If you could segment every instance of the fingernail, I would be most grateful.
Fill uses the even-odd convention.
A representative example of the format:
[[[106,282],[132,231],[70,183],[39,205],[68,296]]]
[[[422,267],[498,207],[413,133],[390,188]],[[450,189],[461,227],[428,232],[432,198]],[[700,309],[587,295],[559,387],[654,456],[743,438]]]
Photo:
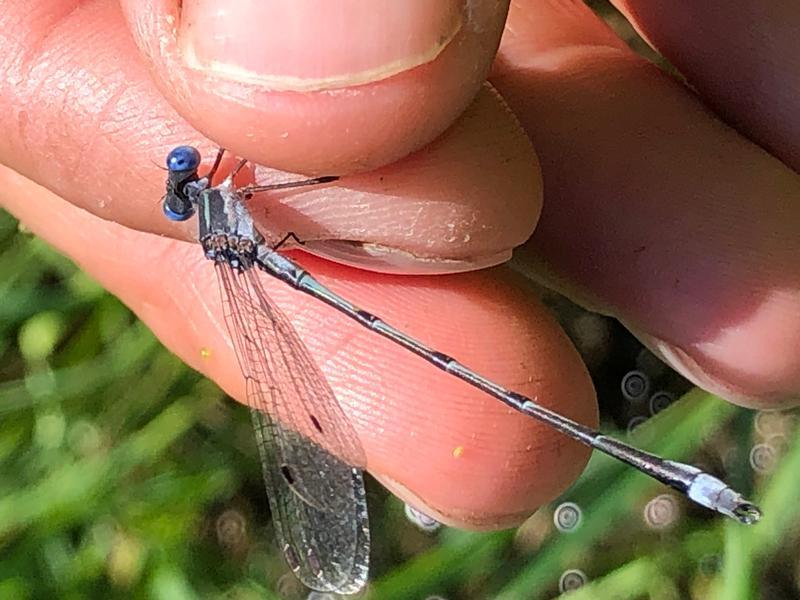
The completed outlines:
[[[429,62],[436,58],[460,29],[464,13],[463,0],[342,0],[335,2],[320,2],[316,0],[233,0],[223,3],[213,0],[184,0],[181,11],[180,40],[184,60],[189,67],[229,79],[263,85],[273,90],[309,91],[351,86],[380,80]]]
[[[480,513],[469,511],[460,511],[444,512],[429,505],[413,491],[393,478],[386,475],[370,472],[374,477],[395,496],[422,512],[426,515],[445,525],[462,528],[467,527],[477,530],[488,530],[515,527],[529,517],[533,510],[520,514],[509,515],[488,513]]]
[[[346,265],[377,272],[410,275],[428,275],[462,273],[491,267],[507,262],[511,257],[512,250],[508,249],[495,254],[458,259],[450,259],[443,257],[420,257],[402,249],[374,243],[348,241],[344,240],[314,240],[305,242],[303,249],[323,258]]]
[[[691,348],[684,349],[674,344],[626,325],[651,350],[679,373],[697,385],[735,404],[749,408],[770,409],[788,408],[797,406],[798,394],[795,384],[787,383],[787,378],[796,381],[795,371],[789,371],[793,374],[758,371],[748,373],[744,368],[724,364],[715,353],[725,352],[724,344],[710,345],[696,344]]]

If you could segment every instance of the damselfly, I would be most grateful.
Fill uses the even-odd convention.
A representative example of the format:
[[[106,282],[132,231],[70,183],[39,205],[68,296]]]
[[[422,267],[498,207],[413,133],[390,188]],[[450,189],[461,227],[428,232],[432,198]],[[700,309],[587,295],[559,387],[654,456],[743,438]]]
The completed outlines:
[[[320,283],[296,263],[269,246],[257,230],[244,202],[253,194],[278,189],[330,183],[337,177],[322,177],[272,185],[235,187],[234,177],[247,164],[244,160],[216,186],[211,183],[224,155],[221,149],[207,175],[199,176],[200,154],[194,147],[182,146],[172,149],[167,158],[168,176],[163,208],[167,218],[182,221],[198,213],[198,237],[207,257],[214,262],[225,312],[224,316],[246,384],[270,505],[279,542],[290,568],[307,585],[315,590],[354,593],[364,585],[368,576],[369,536],[366,503],[361,468],[366,464],[360,442],[326,381],[286,317],[269,298],[258,279],[260,270],[335,308],[363,326],[409,350],[440,369],[497,398],[511,408],[547,424],[575,440],[618,459],[685,494],[695,502],[749,525],[761,518],[759,509],[717,478],[693,466],[657,457],[571,420],[518,393],[506,389],[363,310]]]

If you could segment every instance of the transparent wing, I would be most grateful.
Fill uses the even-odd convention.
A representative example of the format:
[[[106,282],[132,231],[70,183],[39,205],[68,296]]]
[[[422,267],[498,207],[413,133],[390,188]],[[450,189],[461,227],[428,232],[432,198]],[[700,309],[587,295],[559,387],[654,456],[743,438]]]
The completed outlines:
[[[326,476],[350,482],[352,503],[349,509],[341,511],[320,510],[307,503],[285,482],[278,459],[279,451],[277,439],[291,439],[297,433],[285,430],[264,413],[252,409],[252,414],[274,526],[279,545],[292,571],[307,586],[318,591],[350,594],[358,592],[366,583],[368,576],[370,543],[366,500],[362,472],[343,463]]]
[[[271,509],[279,543],[292,570],[308,586],[321,591],[355,592],[365,584],[368,566],[369,540],[365,493],[360,468],[364,463],[363,451],[354,430],[344,414],[333,393],[288,320],[270,300],[262,288],[254,268],[240,273],[221,263],[215,263],[224,307],[224,316],[246,384],[248,402],[253,408],[252,414]]]

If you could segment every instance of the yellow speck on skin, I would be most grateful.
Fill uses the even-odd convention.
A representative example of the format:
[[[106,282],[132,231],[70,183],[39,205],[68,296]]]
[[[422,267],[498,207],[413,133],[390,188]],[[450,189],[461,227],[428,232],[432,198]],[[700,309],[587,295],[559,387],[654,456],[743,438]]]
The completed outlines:
[[[208,359],[211,355],[211,351],[210,349],[206,347],[202,347],[200,350],[200,354],[203,359]]]
[[[464,450],[464,446],[458,446],[453,449],[452,455],[453,453],[454,458],[460,458],[463,454]]]

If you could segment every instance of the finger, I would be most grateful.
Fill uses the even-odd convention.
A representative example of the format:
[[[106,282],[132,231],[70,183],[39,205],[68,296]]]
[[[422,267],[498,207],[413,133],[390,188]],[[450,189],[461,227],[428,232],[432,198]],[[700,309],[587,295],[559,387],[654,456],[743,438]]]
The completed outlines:
[[[366,452],[369,469],[402,496],[445,521],[472,527],[510,526],[562,491],[581,471],[589,455],[586,449],[435,369],[418,358],[344,318],[321,303],[310,301],[273,279],[263,279],[267,291],[295,325],[359,433]],[[568,340],[520,279],[504,269],[436,278],[404,278],[372,275],[311,259],[302,261],[333,288],[442,351],[451,352],[481,372],[581,422],[594,425],[597,419],[594,392],[584,367]],[[5,168],[0,170],[0,201],[40,235],[72,258],[126,303],[151,327],[164,343],[190,365],[211,377],[233,396],[244,400],[244,384],[226,333],[212,265],[203,258],[199,246],[134,231],[93,217]]]
[[[194,226],[170,223],[163,217],[159,200],[164,192],[164,172],[158,168],[172,146],[189,143],[200,146],[206,156],[213,156],[213,144],[196,132],[171,109],[152,84],[114,2],[15,2],[5,3],[0,14],[0,31],[15,31],[14,36],[3,39],[3,50],[8,59],[0,64],[0,161],[95,215],[141,230],[194,239]],[[260,226],[294,231],[300,239],[363,242],[397,255],[397,261],[413,272],[415,263],[452,271],[499,262],[530,235],[538,214],[541,192],[535,154],[516,121],[494,93],[485,88],[457,123],[434,143],[381,172],[349,177],[337,186],[298,189],[268,197],[269,220],[262,209],[255,214]]]
[[[736,129],[781,159],[796,170],[800,170],[800,47],[797,42],[797,33],[800,29],[800,11],[795,0],[781,0],[770,2],[768,11],[758,0],[741,0],[732,4],[704,3],[681,0],[667,5],[637,0],[617,0],[617,4],[642,34],[681,71],[691,85],[714,110]]]
[[[741,404],[771,407],[800,400],[800,355],[794,351],[800,338],[800,238],[796,235],[800,224],[800,181],[796,173],[711,115],[689,91],[609,39],[609,30],[580,3],[514,2],[493,79],[537,144],[548,194],[540,223],[524,255],[547,282],[594,308],[617,316],[675,367],[702,386]]]
[[[308,0],[239,0],[227,2],[224,11],[212,0],[126,0],[121,3],[133,35],[162,93],[182,116],[204,134],[241,155],[285,170],[318,173],[363,171],[390,163],[425,145],[445,130],[467,106],[484,80],[501,34],[508,1],[481,0],[467,5],[456,0],[431,3],[426,0],[319,3]]]

